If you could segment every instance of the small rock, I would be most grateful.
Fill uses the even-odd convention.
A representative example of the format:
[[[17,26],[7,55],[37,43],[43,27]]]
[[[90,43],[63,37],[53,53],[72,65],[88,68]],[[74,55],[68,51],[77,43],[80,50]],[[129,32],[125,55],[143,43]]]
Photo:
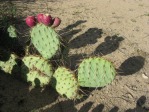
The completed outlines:
[[[144,79],[148,79],[148,76],[144,73],[143,72],[142,76]]]

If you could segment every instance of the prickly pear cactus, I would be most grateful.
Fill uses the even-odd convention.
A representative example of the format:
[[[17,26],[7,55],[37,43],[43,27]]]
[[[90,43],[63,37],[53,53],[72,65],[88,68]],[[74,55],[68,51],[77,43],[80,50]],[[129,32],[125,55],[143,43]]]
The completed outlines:
[[[116,74],[115,68],[114,68],[113,64],[105,59],[97,57],[93,57],[93,58],[84,59],[80,64],[78,68],[78,81],[80,86],[85,87],[103,87],[112,82]]]
[[[13,71],[16,66],[17,66],[16,58],[17,57],[13,54],[12,53],[7,61],[2,61],[1,59],[0,64],[0,69],[4,71],[6,73],[12,74]]]
[[[60,95],[63,95],[70,99],[80,99],[81,97],[82,96],[78,94],[79,86],[77,80],[72,72],[67,69],[63,67],[59,67],[55,72],[53,76],[52,82],[55,87],[55,88]]]
[[[40,54],[41,54],[43,58],[48,59],[49,59],[55,55],[58,51],[60,47],[60,42],[58,34],[55,31],[55,30],[50,27],[47,26],[43,24],[37,24],[36,26],[31,29],[31,41]]]
[[[34,82],[38,80],[37,79],[41,82],[42,82],[40,86],[44,86],[42,85],[47,84],[47,79],[49,83],[53,74],[53,72],[52,65],[46,60],[41,57],[37,56],[29,55],[30,56],[26,56],[22,59],[22,63],[23,63],[21,67],[22,74],[24,79],[28,82],[31,82],[32,86],[35,86],[36,83]],[[45,79],[45,83],[44,81]]]
[[[12,25],[10,25],[7,30],[7,32],[8,32],[10,37],[12,38],[16,38],[17,36],[16,28]]]
[[[30,72],[26,74],[27,82],[31,84],[32,87],[36,87],[34,86],[38,87],[36,86],[41,87],[45,87],[43,86],[48,85],[51,79],[49,76],[42,74],[38,71],[34,70],[30,70],[32,71],[28,71]]]

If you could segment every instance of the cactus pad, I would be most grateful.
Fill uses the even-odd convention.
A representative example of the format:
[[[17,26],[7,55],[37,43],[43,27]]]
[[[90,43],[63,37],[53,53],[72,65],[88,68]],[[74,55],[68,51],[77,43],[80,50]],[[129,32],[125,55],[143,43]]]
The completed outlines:
[[[12,38],[16,38],[17,37],[16,28],[12,25],[10,25],[7,30],[7,32],[8,32],[10,37]]]
[[[115,68],[114,68],[113,64],[105,59],[97,57],[93,57],[93,58],[84,59],[80,64],[78,68],[78,81],[80,86],[85,87],[103,87],[112,82],[116,74]]]
[[[32,28],[31,33],[31,41],[35,47],[42,56],[42,57],[46,59],[50,59],[52,57],[56,54],[60,47],[60,42],[58,34],[55,31],[55,30],[50,27],[47,26],[43,24],[37,24],[36,26]]]
[[[12,74],[13,69],[17,66],[16,58],[17,57],[13,54],[12,53],[7,61],[0,61],[0,69],[7,73]]]
[[[37,56],[29,55],[31,56],[27,56],[22,59],[23,63],[21,68],[23,69],[21,69],[23,76],[23,77],[28,83],[30,80],[34,87],[34,82],[37,77],[40,80],[45,79],[47,79],[48,76],[49,83],[53,74],[52,65],[46,60],[41,57]],[[45,83],[42,80],[42,84],[46,84],[47,84],[47,80],[45,80]],[[32,75],[34,76],[29,76]],[[33,80],[34,78],[34,81]]]
[[[27,82],[29,82],[30,83],[32,87],[39,86],[37,87],[42,87],[49,84],[50,80],[51,80],[49,76],[44,75],[40,74],[40,72],[33,70],[30,71],[30,72],[26,74],[27,78]]]
[[[80,96],[78,93],[79,88],[77,80],[72,72],[67,69],[63,67],[59,67],[55,72],[53,76],[53,80],[55,81],[51,82],[55,84],[55,88],[60,95],[63,95],[70,99],[77,99],[81,98],[81,94]]]

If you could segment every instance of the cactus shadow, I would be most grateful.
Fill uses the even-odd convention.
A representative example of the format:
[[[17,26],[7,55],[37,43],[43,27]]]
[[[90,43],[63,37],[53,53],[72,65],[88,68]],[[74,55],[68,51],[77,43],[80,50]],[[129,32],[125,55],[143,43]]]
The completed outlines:
[[[71,24],[59,31],[58,32],[61,37],[61,39],[64,45],[69,45],[67,43],[71,40],[73,36],[81,31],[81,29],[73,29],[75,28],[81,24],[85,23],[87,21],[85,20],[79,20],[75,22],[76,23]]]
[[[93,104],[93,102],[88,102],[82,106],[78,112],[88,112]]]
[[[124,40],[124,38],[123,37],[119,37],[115,35],[113,36],[108,36],[105,38],[103,43],[102,43],[95,49],[94,54],[96,54],[100,55],[100,56],[109,54],[113,52],[117,49],[119,48],[119,46],[120,42]]]
[[[84,104],[79,108],[81,109],[78,109],[74,106],[77,104],[73,102],[75,101],[61,101],[57,103],[51,107],[44,110],[44,112],[91,112],[89,111],[94,112],[104,112],[104,106],[105,108],[104,104],[100,104],[94,107],[94,108],[92,107],[94,103],[95,102],[88,102]],[[115,106],[109,111],[107,112],[118,112],[119,110],[120,109],[116,106]]]
[[[134,57],[130,57],[123,62],[120,66],[117,71],[119,74],[120,75],[125,76],[133,74],[137,72],[141,69],[142,69],[145,63],[145,58],[141,56],[132,56]]]
[[[28,67],[24,65],[22,61],[23,60],[17,59],[16,60],[17,64],[18,66],[15,66],[13,66],[12,73],[12,74],[5,73],[4,71],[0,70],[0,108],[1,106],[0,111],[4,112],[6,111],[10,111],[10,110],[14,112],[20,111],[20,112],[36,110],[52,103],[53,102],[55,102],[58,96],[58,95],[56,91],[50,87],[41,88],[37,85],[41,85],[40,84],[39,78],[34,80],[37,86],[34,88],[30,89],[30,84],[26,83],[27,79],[26,75],[21,74],[20,68],[17,68],[23,65],[25,66],[22,67],[23,69],[23,73],[25,74],[29,73],[29,69]],[[9,102],[12,102],[10,106]],[[17,69],[17,72],[16,70]]]
[[[148,112],[149,111],[149,101],[147,101],[147,99],[146,96],[142,96],[137,100],[136,107],[134,109],[128,109],[125,112]],[[147,104],[146,102],[148,102]],[[149,99],[148,99],[149,100]]]
[[[13,53],[14,53],[19,56],[21,57],[25,55],[25,51],[23,46],[22,46],[17,38],[13,38],[9,37],[9,35],[7,31],[0,29],[0,46],[1,48]]]
[[[77,27],[77,26],[86,22],[86,20],[79,20],[74,23],[67,26],[58,32],[59,34],[65,37],[66,35],[67,37],[67,32],[72,31],[73,31],[73,28]]]
[[[65,62],[69,60],[66,58],[69,58],[70,59],[68,55],[70,47],[69,43],[68,43],[74,35],[80,32],[82,30],[80,29],[73,29],[75,28],[81,24],[85,23],[87,21],[85,20],[79,20],[77,21],[73,24],[71,24],[59,31],[58,32],[59,36],[60,34],[61,44],[61,48],[60,55],[62,56],[59,56],[53,59],[54,60],[58,59],[59,60],[60,59],[65,60],[59,63],[61,65],[67,65],[65,66],[70,65],[70,60],[69,62]]]
[[[63,61],[64,59],[64,65],[74,71],[75,69],[76,71],[79,65],[79,62],[80,64],[82,59],[83,61],[84,57],[87,57],[87,55],[83,54],[78,54],[74,55],[68,56],[66,58],[65,55]]]
[[[104,105],[102,104],[100,104],[96,106],[92,111],[93,112],[102,112],[104,108]]]
[[[101,38],[102,32],[103,34],[102,29],[94,28],[89,28],[84,34],[78,35],[80,36],[75,37],[75,39],[71,40],[69,43],[70,48],[78,48],[83,47],[89,44],[93,44],[96,43],[98,38]]]
[[[17,78],[12,77],[12,74],[7,74],[2,71],[0,71],[0,106],[0,111],[3,112],[9,111],[16,112],[30,112],[28,111],[36,110],[43,107],[47,105],[49,105],[57,100],[58,95],[56,91],[49,87],[43,88],[45,89],[41,88],[38,87],[30,90],[28,84],[25,83],[21,80],[15,79]],[[11,101],[11,106],[10,104]]]
[[[25,34],[24,31],[25,31],[23,27],[22,29],[22,23],[26,24],[25,23],[23,19],[24,18],[20,16],[19,13],[21,13],[21,9],[17,9],[17,8],[12,2],[12,1],[8,0],[10,1],[4,0],[4,3],[2,3],[2,5],[0,9],[0,15],[1,13],[0,22],[0,47],[1,47],[6,50],[11,51],[9,52],[14,53],[20,57],[24,56],[25,54],[25,49],[21,42],[23,38],[20,38],[22,34],[22,33],[19,32],[22,31],[24,35]],[[7,30],[7,28],[11,25],[13,25],[15,28],[15,32],[17,35],[17,37],[12,37],[8,35],[10,35]],[[19,28],[17,27],[20,26]],[[3,0],[1,1],[2,2]]]
[[[61,101],[57,103],[51,107],[41,111],[48,112],[64,112],[63,110],[63,109],[68,110],[66,111],[65,112],[77,112],[77,110],[74,106],[74,102],[72,101]],[[64,108],[64,107],[65,107],[66,108]]]
[[[81,87],[81,89],[86,97],[88,97],[88,96],[93,94],[91,93],[95,90],[100,90],[105,87],[92,88],[90,87]]]
[[[10,52],[8,52],[2,48],[0,48],[0,61],[5,62],[9,60],[10,56]]]
[[[108,112],[118,112],[119,108],[120,107],[115,106]]]
[[[94,103],[95,102],[88,102],[82,105],[79,110],[74,106],[77,104],[82,102],[77,102],[77,103],[74,101],[68,100],[64,100],[66,101],[60,101],[53,105],[48,108],[47,108],[44,110],[41,111],[48,112],[90,112],[88,111],[97,112],[104,112],[106,110],[106,112],[117,112],[119,111],[119,107],[117,106],[115,106],[108,111],[106,108],[104,111],[105,106],[103,105],[105,104],[100,104],[94,107],[94,108],[92,107]],[[144,105],[146,102],[146,98],[145,96],[141,96],[137,101],[136,103],[136,107],[133,109],[128,109],[124,112],[148,112],[149,107],[148,107]]]
[[[44,109],[44,112],[77,112],[77,110],[74,106],[74,102],[69,100],[65,101],[61,101],[57,103],[51,107],[46,109],[45,111]],[[66,111],[64,111],[64,110],[65,110]]]
[[[74,101],[62,101],[58,103],[50,108],[47,109],[43,111],[46,112],[57,112],[55,111],[60,112],[88,112],[93,104],[93,102],[88,102],[85,104],[78,110],[75,108],[75,104]]]

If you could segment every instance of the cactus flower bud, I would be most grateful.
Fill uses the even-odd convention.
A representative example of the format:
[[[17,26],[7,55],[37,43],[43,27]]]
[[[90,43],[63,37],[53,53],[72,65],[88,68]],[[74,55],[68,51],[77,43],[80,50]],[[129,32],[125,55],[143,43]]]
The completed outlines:
[[[61,22],[61,19],[57,17],[55,18],[54,18],[52,27],[54,27],[54,28],[59,26]]]
[[[26,19],[26,24],[30,27],[32,27],[36,25],[36,21],[34,16],[28,16]]]

